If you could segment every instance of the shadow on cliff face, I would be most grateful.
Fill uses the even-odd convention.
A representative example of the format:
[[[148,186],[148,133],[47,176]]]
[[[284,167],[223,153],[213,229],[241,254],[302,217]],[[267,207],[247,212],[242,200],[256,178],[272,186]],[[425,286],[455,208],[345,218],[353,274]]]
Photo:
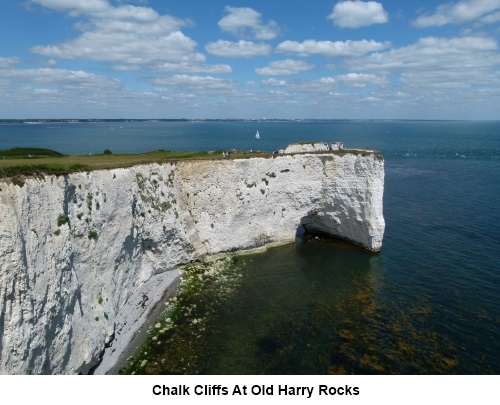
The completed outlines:
[[[308,239],[313,238],[317,240],[321,239],[326,241],[337,242],[345,246],[349,246],[354,249],[354,245],[339,238],[322,231],[316,226],[314,224],[319,222],[316,218],[317,214],[313,213],[302,219],[296,231],[295,240],[296,243],[302,243]]]
[[[296,235],[296,242],[303,242],[306,238],[311,237],[316,237],[327,240],[341,240],[333,236],[322,230],[322,220],[319,216],[317,212],[311,212],[302,218],[297,228]]]
[[[303,225],[299,225],[296,232],[295,238],[295,242],[298,243],[302,243],[304,239],[306,234],[306,230]]]

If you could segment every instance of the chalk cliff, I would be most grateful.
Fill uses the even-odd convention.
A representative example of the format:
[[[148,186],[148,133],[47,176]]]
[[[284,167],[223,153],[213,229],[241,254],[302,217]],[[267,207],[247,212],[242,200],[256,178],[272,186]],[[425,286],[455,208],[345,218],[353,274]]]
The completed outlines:
[[[323,142],[303,142],[301,143],[296,143],[288,145],[283,151],[284,154],[295,153],[312,152],[342,150],[345,148],[342,142],[333,142],[329,143]]]
[[[180,272],[174,266],[209,255],[252,248],[272,243],[293,241],[299,226],[343,238],[373,251],[381,249],[384,226],[382,207],[384,176],[383,160],[377,153],[306,153],[262,158],[184,161],[26,179],[23,187],[0,179],[0,374],[63,374],[87,373],[100,362],[105,347],[117,347],[118,336],[140,323]]]

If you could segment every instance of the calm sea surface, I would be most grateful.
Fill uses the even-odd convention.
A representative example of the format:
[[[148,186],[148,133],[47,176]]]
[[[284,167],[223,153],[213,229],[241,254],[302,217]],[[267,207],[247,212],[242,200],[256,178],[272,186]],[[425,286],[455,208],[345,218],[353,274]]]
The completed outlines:
[[[195,357],[196,366],[184,372],[214,374],[433,373],[500,374],[500,122],[342,121],[326,122],[144,122],[49,124],[0,124],[0,149],[21,146],[47,147],[66,153],[100,153],[107,148],[115,152],[140,152],[159,149],[172,150],[257,149],[272,151],[301,140],[343,141],[346,147],[367,147],[379,150],[384,154],[386,169],[384,207],[386,230],[382,252],[374,255],[341,242],[310,237],[299,238],[296,243],[271,249],[264,253],[242,256],[232,265],[240,278],[232,294],[218,306],[211,306],[212,325],[180,346],[201,350]],[[157,366],[149,371],[158,373],[183,372],[168,366],[169,361],[158,352]],[[204,346],[195,345],[195,339],[203,339]],[[260,141],[253,137],[257,129],[261,133]]]

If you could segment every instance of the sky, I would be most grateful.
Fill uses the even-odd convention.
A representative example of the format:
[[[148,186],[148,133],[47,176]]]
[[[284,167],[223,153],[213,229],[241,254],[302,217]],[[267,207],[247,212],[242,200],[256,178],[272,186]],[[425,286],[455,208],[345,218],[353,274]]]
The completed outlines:
[[[500,119],[500,0],[345,1],[325,0],[196,0],[1,0],[0,8],[0,119],[86,118],[187,119],[221,118],[338,119],[459,119],[482,120]]]

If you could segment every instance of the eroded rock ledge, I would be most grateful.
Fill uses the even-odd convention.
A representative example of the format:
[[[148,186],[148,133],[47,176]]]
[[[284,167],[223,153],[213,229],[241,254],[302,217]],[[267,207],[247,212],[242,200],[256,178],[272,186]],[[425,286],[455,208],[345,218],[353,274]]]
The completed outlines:
[[[323,152],[282,155],[266,158],[184,161],[27,179],[22,187],[0,180],[0,374],[85,374],[99,363],[104,347],[113,347],[115,335],[124,329],[132,331],[134,323],[144,317],[179,273],[175,266],[218,253],[248,249],[272,243],[293,241],[299,226],[348,240],[374,252],[381,248],[384,226],[382,203],[384,180],[384,163],[379,154],[368,152],[359,153],[345,150],[341,153]]]

